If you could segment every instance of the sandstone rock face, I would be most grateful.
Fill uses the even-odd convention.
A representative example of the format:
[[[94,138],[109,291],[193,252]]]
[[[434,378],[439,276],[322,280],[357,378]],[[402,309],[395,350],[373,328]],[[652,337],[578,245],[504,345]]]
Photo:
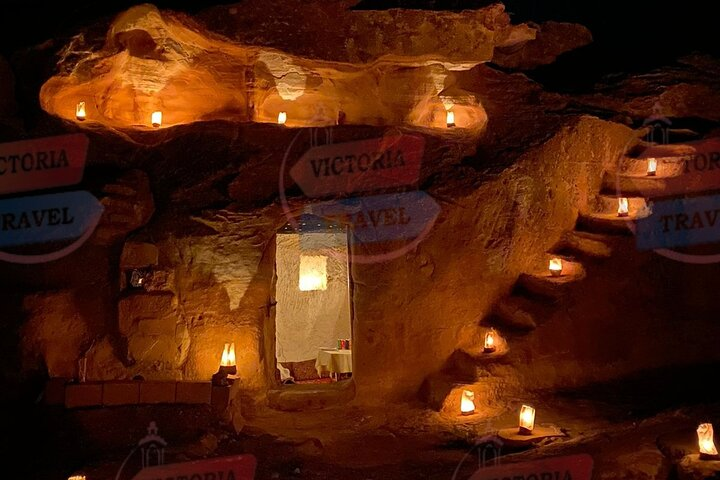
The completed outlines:
[[[55,377],[76,378],[78,366],[77,362],[85,353],[84,349],[88,348],[91,339],[88,327],[77,307],[75,295],[70,291],[61,291],[26,297],[24,306],[30,319],[23,329],[24,346],[26,358],[31,362],[40,357],[46,366],[49,375]]]
[[[116,183],[107,185],[102,189],[106,196],[100,200],[105,209],[95,233],[90,241],[102,245],[109,245],[124,238],[131,232],[145,225],[150,219],[154,211],[154,202],[147,175],[141,171],[135,170],[126,173],[117,179]]]
[[[73,61],[60,67],[68,73],[51,78],[43,87],[40,97],[44,110],[74,122],[77,102],[86,102],[87,120],[78,123],[87,128],[106,127],[128,130],[150,130],[152,112],[162,111],[162,127],[211,120],[276,122],[280,112],[286,112],[288,126],[324,126],[336,124],[341,116],[347,124],[404,125],[445,128],[445,113],[457,102],[455,125],[480,133],[488,121],[481,104],[470,93],[465,100],[441,100],[442,92],[454,84],[454,74],[492,59],[497,48],[501,64],[525,67],[551,62],[558,54],[589,42],[589,34],[582,27],[565,24],[548,24],[540,30],[543,38],[537,38],[537,30],[525,24],[513,27],[501,4],[459,13],[431,12],[419,10],[349,11],[347,1],[283,4],[269,9],[266,3],[252,2],[211,10],[202,17],[215,29],[242,43],[234,43],[209,32],[186,16],[160,11],[150,5],[136,6],[116,17],[108,32],[104,47],[74,53],[72,43],[63,57]],[[309,31],[292,32],[297,24]],[[298,17],[312,21],[304,26]],[[245,21],[254,27],[248,32]]]

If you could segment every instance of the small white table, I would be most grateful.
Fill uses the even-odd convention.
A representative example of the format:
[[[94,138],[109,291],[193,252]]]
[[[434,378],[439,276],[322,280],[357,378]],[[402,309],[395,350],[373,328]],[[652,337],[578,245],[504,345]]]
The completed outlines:
[[[352,373],[352,350],[324,349],[319,349],[315,367],[319,376],[322,377],[322,372],[328,372],[337,379],[337,374],[348,373]]]

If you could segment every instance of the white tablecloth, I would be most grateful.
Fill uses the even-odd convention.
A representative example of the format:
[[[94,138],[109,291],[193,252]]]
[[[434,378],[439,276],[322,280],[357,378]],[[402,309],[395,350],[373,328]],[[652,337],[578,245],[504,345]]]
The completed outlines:
[[[323,349],[319,349],[315,367],[320,377],[323,372],[336,373],[352,373],[352,350]]]

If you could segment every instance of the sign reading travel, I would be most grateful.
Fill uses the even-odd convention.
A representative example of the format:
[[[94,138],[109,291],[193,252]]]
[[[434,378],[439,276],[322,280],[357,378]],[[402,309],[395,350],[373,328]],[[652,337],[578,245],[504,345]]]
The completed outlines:
[[[550,458],[536,461],[508,464],[478,469],[470,478],[470,480],[502,480],[506,479],[517,480],[591,480],[593,462],[592,457],[586,454],[568,456]]]
[[[79,183],[82,179],[89,141],[87,136],[82,134],[65,135],[0,144],[0,195],[10,193],[73,185]]]
[[[36,244],[74,239],[81,237],[89,230],[95,228],[103,211],[103,207],[92,194],[84,191],[62,193],[0,200],[0,247],[9,247]]]
[[[312,148],[302,156],[290,171],[291,177],[296,181],[307,196],[316,197],[333,194],[343,194],[392,187],[410,185],[417,182],[424,150],[425,139],[417,136],[400,134],[387,136],[380,138],[320,146]]]
[[[251,455],[237,455],[232,456],[149,467],[142,469],[132,480],[253,480],[256,467],[256,458]]]
[[[350,226],[356,241],[363,243],[369,243],[405,239],[413,239],[428,231],[435,221],[441,210],[439,205],[427,193],[420,191],[411,191],[402,193],[353,198],[312,205],[311,210],[313,214]]]
[[[637,248],[641,250],[690,246],[720,241],[720,195],[707,196],[675,199],[653,202],[651,215],[638,220],[636,228]]]

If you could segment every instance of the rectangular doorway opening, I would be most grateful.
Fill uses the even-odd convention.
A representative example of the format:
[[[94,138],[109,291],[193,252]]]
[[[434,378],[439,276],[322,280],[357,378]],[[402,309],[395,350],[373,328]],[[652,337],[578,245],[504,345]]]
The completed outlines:
[[[284,385],[329,384],[343,383],[352,378],[352,312],[347,231],[341,226],[315,219],[311,220],[306,219],[298,222],[297,229],[287,225],[276,234],[275,333],[276,380]]]

